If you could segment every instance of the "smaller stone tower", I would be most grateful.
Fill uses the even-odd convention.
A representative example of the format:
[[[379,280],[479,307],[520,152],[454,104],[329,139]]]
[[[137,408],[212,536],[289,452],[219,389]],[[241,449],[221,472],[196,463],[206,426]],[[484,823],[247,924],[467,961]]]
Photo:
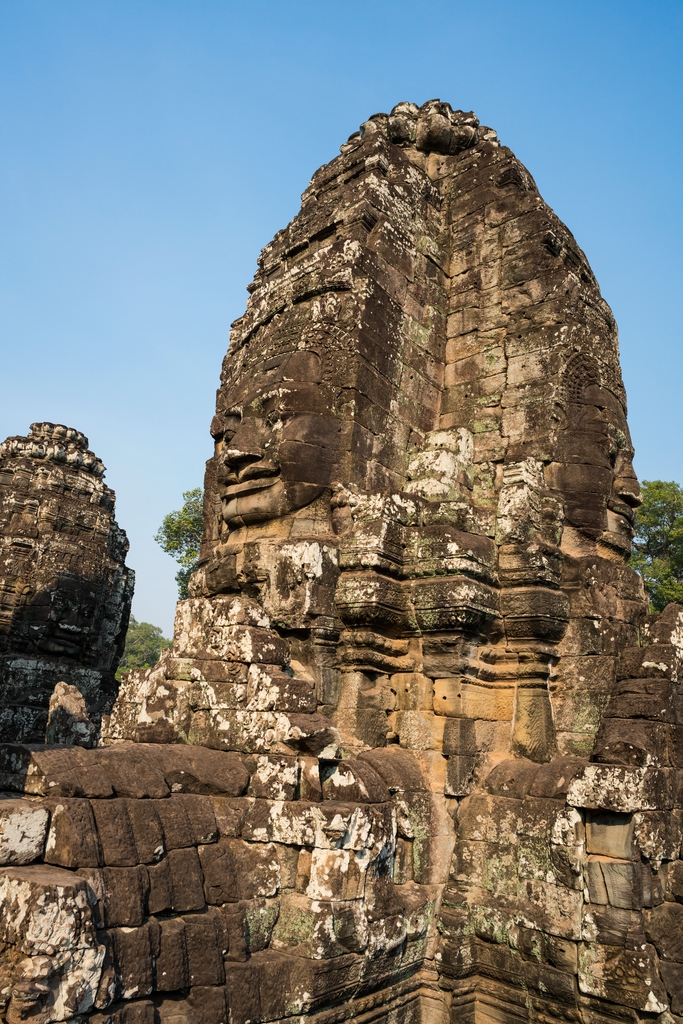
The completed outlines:
[[[115,494],[103,481],[104,466],[88,447],[88,439],[81,432],[65,426],[46,422],[32,424],[28,437],[10,437],[0,445],[0,739],[7,741],[43,741],[49,697],[58,680],[78,686],[95,721],[108,711],[116,695],[115,671],[122,653],[134,586],[134,572],[124,564],[129,541],[114,519]]]

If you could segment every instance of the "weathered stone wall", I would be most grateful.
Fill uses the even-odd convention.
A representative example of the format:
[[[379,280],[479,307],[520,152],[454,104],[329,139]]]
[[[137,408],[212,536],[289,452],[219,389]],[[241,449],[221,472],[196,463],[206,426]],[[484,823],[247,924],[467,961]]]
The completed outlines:
[[[96,750],[5,745],[0,750],[8,836],[25,835],[6,844],[8,898],[2,905],[7,1021],[86,1019],[102,1024],[244,1024],[307,1016],[323,1021],[446,1022],[673,1022],[683,1013],[680,856],[683,810],[680,695],[683,613],[677,606],[649,618],[640,579],[626,564],[639,492],[633,471],[614,319],[575,240],[542,200],[529,173],[477,118],[435,101],[372,117],[312,179],[297,217],[263,251],[244,317],[234,324],[212,426],[217,449],[207,467],[204,544],[190,599],[178,604],[174,643],[154,669],[126,677]]]
[[[28,437],[10,437],[0,445],[0,740],[44,740],[49,698],[57,682],[63,681],[80,688],[96,721],[111,706],[116,695],[114,674],[123,649],[133,591],[134,573],[124,565],[129,543],[114,519],[114,492],[103,483],[104,466],[88,448],[88,438],[74,429],[49,423],[35,423]]]
[[[455,819],[457,841],[441,915],[440,984],[452,993],[454,1016],[469,1006],[482,1020],[503,1013],[507,1019],[628,1020],[675,1019],[683,1008],[683,954],[679,948],[683,913],[680,876],[683,805],[680,744],[683,708],[678,681],[683,663],[683,608],[671,604],[661,616],[651,616],[642,626],[639,645],[622,650],[618,676],[589,761],[563,756],[541,766],[520,758],[499,763],[479,787],[460,803]]]

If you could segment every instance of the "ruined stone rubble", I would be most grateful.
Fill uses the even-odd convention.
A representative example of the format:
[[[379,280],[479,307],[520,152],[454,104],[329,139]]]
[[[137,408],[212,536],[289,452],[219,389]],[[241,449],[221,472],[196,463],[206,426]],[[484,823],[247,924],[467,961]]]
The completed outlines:
[[[117,692],[114,674],[123,650],[132,597],[134,574],[124,563],[129,541],[114,519],[115,493],[103,482],[104,466],[88,447],[88,438],[72,428],[45,422],[31,424],[30,435],[7,438],[0,446],[0,741],[44,741],[50,697],[58,682],[78,687],[96,724],[111,707]]]
[[[0,918],[5,1019],[133,1024],[254,1024],[302,1017],[326,1024],[356,1019],[394,1024],[550,1021],[589,1024],[674,1023],[683,1017],[683,709],[678,687],[683,665],[683,608],[648,616],[641,580],[627,565],[639,489],[633,470],[614,319],[575,240],[541,198],[528,171],[475,116],[436,101],[373,116],[311,180],[296,219],[263,250],[244,316],[234,324],[212,426],[216,454],[207,465],[204,543],[190,598],[178,604],[174,643],[154,669],[126,676],[97,749],[5,743],[0,749],[0,851],[6,864]]]

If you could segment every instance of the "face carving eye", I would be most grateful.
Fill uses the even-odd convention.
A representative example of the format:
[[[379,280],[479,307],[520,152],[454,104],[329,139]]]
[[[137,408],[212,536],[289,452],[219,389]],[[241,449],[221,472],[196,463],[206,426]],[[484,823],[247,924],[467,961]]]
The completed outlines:
[[[292,418],[293,413],[280,409],[269,411],[266,417],[266,423],[269,428],[275,430],[281,430],[286,423]]]
[[[235,434],[241,423],[241,412],[238,410],[233,410],[225,415],[224,441],[229,442]]]

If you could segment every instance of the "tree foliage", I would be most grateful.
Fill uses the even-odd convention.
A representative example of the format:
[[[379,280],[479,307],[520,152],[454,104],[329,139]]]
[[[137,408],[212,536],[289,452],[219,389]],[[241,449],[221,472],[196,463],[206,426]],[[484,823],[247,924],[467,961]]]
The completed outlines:
[[[188,597],[188,587],[190,576],[198,568],[200,548],[203,530],[203,493],[200,487],[183,493],[183,505],[180,510],[173,511],[165,516],[155,538],[165,552],[173,556],[181,567],[175,578],[178,585],[178,592],[181,599]]]
[[[124,651],[117,673],[117,679],[123,671],[153,667],[158,660],[162,651],[172,645],[172,641],[163,636],[161,628],[146,622],[139,622],[131,615],[125,642]]]
[[[656,480],[642,482],[643,501],[637,513],[635,529],[634,550],[630,562],[631,566],[642,575],[653,610],[660,611],[671,601],[683,602],[683,489],[678,483]]]

